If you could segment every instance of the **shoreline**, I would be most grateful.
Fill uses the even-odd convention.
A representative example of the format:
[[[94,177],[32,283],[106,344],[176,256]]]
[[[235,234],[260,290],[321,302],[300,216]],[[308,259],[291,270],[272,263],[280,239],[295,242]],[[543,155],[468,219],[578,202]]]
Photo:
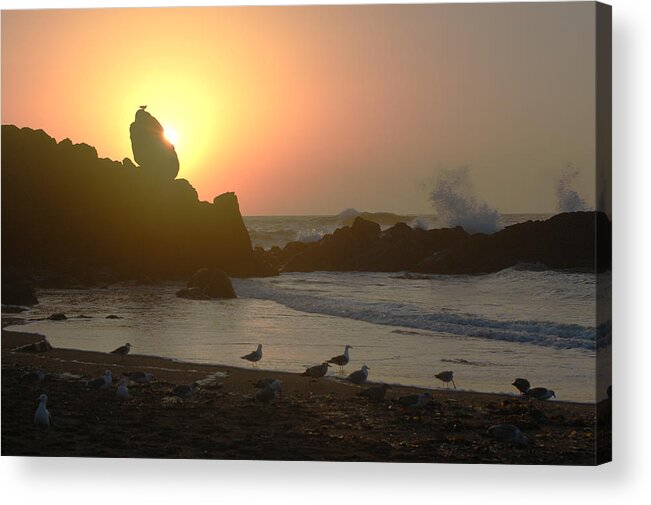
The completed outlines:
[[[36,354],[12,351],[17,347],[43,339],[39,334],[2,330],[2,455],[239,459],[540,464],[593,465],[596,461],[596,406],[566,402],[551,402],[540,408],[520,398],[501,394],[391,386],[384,401],[374,403],[357,395],[365,386],[357,386],[340,380],[307,378],[295,373],[183,362],[167,358],[138,355],[119,356],[107,353],[58,348]],[[89,390],[83,379],[100,376],[108,367],[116,378],[127,371],[153,371],[156,379],[149,385],[130,385],[130,400],[118,401],[114,387],[105,391]],[[516,424],[530,440],[530,447],[519,447],[487,436],[486,429],[493,424]],[[268,377],[283,381],[282,397],[268,406],[253,401],[255,381]],[[46,392],[53,423],[50,432],[41,432],[32,425],[37,397]],[[431,393],[432,399],[423,409],[405,409],[396,401],[398,397],[423,392]],[[183,401],[170,396],[172,386],[198,381],[202,384],[195,396]],[[22,384],[23,375],[40,366],[50,375],[37,386]]]

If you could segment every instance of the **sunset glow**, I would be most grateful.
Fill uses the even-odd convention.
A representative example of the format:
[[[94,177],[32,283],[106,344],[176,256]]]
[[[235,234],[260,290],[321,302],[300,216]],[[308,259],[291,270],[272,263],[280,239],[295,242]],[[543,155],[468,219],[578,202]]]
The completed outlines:
[[[178,138],[176,131],[170,128],[165,128],[164,133],[165,138],[173,145],[176,147],[177,146]]]

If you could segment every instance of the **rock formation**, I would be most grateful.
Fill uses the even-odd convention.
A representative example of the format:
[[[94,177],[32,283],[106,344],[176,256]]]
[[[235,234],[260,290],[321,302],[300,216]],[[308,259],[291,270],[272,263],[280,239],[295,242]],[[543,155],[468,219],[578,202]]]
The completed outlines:
[[[178,297],[193,299],[227,299],[236,298],[236,294],[234,290],[230,279],[223,271],[215,269],[202,268],[193,275],[188,282],[187,288],[180,290],[176,293]]]
[[[141,106],[135,115],[135,120],[130,127],[130,135],[134,159],[149,176],[169,181],[175,179],[179,170],[179,161],[174,146],[164,137],[164,129],[157,119],[145,110],[146,106]]]

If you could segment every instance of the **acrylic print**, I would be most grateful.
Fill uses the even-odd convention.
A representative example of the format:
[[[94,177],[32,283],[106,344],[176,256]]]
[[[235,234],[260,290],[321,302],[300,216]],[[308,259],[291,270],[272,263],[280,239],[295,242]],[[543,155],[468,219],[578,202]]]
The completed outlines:
[[[611,336],[610,303],[610,7],[590,2],[538,3],[44,10],[2,11],[2,455],[48,456],[592,465],[610,460]]]

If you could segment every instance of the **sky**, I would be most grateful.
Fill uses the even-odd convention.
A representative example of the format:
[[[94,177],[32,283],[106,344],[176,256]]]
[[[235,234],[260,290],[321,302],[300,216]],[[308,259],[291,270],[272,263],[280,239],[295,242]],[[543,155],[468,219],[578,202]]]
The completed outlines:
[[[205,201],[227,191],[236,191],[244,215],[336,214],[347,208],[417,215],[433,212],[428,196],[432,184],[442,171],[467,166],[478,199],[501,212],[555,212],[557,204],[556,184],[569,162],[580,171],[574,189],[594,208],[595,126],[595,50],[594,3],[572,3],[178,8],[2,11],[2,123],[43,129],[59,141],[65,138],[95,146],[101,157],[133,159],[128,129],[140,104],[174,134],[180,165],[179,177],[188,179]]]

